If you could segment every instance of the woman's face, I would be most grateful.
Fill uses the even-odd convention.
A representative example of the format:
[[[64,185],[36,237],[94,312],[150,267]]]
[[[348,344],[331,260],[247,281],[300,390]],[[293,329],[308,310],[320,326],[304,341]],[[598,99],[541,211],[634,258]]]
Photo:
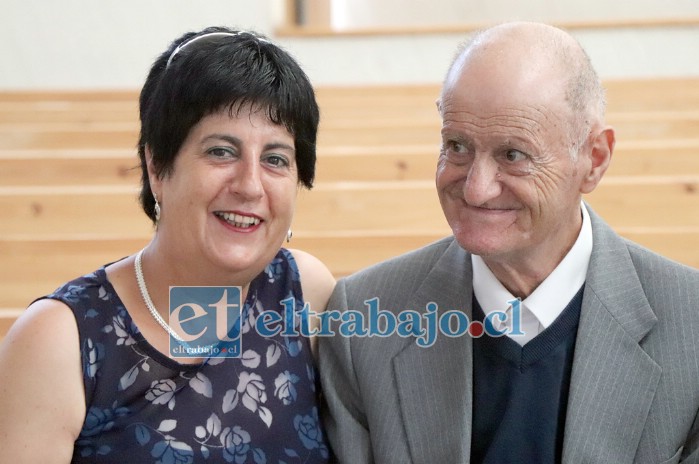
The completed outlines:
[[[284,126],[271,123],[266,112],[252,107],[243,107],[237,116],[231,116],[226,109],[203,118],[191,130],[177,155],[171,175],[158,180],[151,176],[153,190],[157,194],[162,213],[158,228],[158,237],[166,240],[176,253],[199,253],[214,272],[235,273],[251,271],[253,276],[260,272],[273,258],[279,249],[291,225],[297,192],[298,179],[294,139]]]

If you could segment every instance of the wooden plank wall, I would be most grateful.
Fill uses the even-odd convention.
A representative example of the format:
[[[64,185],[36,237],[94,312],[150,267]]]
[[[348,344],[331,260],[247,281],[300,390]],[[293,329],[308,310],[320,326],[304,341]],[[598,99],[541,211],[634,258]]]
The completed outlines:
[[[53,290],[58,284],[137,250],[148,242],[153,230],[136,202],[140,173],[134,148],[138,135],[137,98],[136,92],[0,92],[0,337],[31,299]],[[439,91],[437,86],[396,86],[392,87],[318,88],[322,115],[316,188],[300,193],[292,246],[308,250],[324,260],[336,275],[341,277],[378,261],[426,244],[450,233],[438,204],[433,178],[438,149],[440,124],[434,103]],[[687,265],[699,267],[699,78],[608,82],[608,120],[617,130],[618,142],[611,168],[599,188],[586,199],[623,235]]]

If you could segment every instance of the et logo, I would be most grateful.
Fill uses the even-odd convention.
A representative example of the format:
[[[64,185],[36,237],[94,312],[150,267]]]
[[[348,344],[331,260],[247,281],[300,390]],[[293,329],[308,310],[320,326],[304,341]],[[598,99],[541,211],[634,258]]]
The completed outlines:
[[[208,287],[174,286],[169,288],[169,325],[178,336],[170,335],[170,353],[173,358],[214,357],[239,357],[241,353],[241,324],[242,292],[241,287]]]

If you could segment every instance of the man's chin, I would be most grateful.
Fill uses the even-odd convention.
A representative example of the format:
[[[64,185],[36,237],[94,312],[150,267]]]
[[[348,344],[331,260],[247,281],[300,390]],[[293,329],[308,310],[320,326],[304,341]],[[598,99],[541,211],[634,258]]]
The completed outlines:
[[[504,252],[502,240],[493,240],[493,236],[481,236],[482,233],[477,234],[461,231],[455,235],[456,240],[463,249],[470,253],[484,257],[497,256]]]

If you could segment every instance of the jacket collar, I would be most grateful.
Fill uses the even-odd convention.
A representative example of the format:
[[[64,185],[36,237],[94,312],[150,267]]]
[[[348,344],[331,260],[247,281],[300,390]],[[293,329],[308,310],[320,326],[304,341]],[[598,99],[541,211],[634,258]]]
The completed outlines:
[[[564,439],[563,462],[632,462],[661,376],[661,369],[638,344],[656,323],[657,319],[644,292],[626,242],[589,208],[593,228],[594,246],[588,271],[575,350]]]

